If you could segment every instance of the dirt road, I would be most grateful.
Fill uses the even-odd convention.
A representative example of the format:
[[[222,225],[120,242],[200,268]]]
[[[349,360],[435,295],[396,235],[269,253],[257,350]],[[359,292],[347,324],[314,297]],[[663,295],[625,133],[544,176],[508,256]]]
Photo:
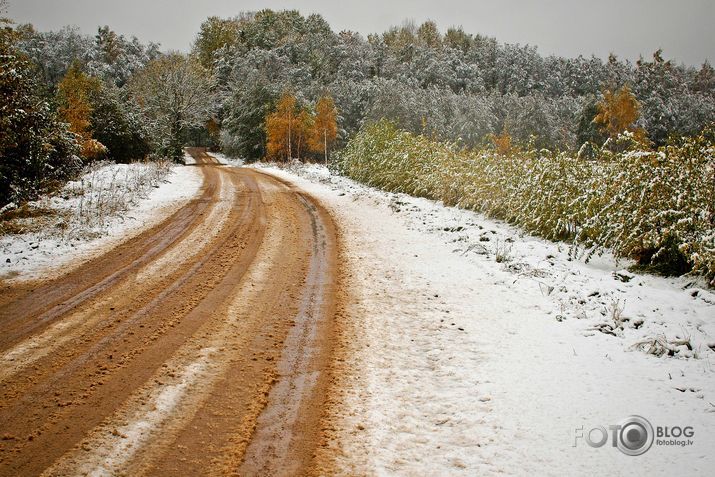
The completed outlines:
[[[337,291],[337,238],[332,219],[319,203],[290,184],[255,170],[222,167],[199,149],[191,151],[204,175],[202,194],[159,225],[53,281],[0,286],[0,475],[140,475],[298,475],[311,473],[312,455],[320,439],[320,419],[326,394]]]

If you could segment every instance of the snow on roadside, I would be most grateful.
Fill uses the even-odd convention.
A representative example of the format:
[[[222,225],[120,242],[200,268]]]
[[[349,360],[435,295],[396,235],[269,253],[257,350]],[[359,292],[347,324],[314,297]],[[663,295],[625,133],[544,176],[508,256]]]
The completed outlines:
[[[244,160],[237,158],[233,158],[217,152],[208,152],[206,153],[215,158],[219,163],[223,165],[236,166],[236,167],[244,165]],[[184,155],[183,159],[185,165],[196,165],[196,160],[184,149]]]
[[[61,273],[107,251],[118,244],[155,225],[186,203],[198,193],[203,181],[199,169],[158,163],[134,163],[130,164],[106,164],[91,170],[75,181],[71,181],[58,192],[34,202],[33,206],[53,211],[51,216],[32,220],[40,220],[41,229],[19,234],[0,235],[0,278],[22,280],[45,278]],[[38,229],[38,224],[29,223],[31,229]]]
[[[515,228],[468,211],[443,206],[432,201],[378,191],[330,174],[323,166],[297,165],[288,170],[258,165],[312,193],[331,210],[343,234],[351,296],[348,327],[352,332],[345,367],[353,374],[343,382],[346,397],[334,420],[339,433],[329,445],[337,451],[337,464],[345,474],[436,475],[510,474],[566,475],[578,472],[706,475],[715,465],[715,350],[715,295],[692,279],[632,275],[609,256],[597,257],[587,264],[581,259],[572,260],[567,247],[525,235]],[[596,427],[614,425],[630,415],[642,415],[655,426],[694,427],[693,445],[655,445],[641,457],[629,457],[609,445],[593,449],[575,436]],[[661,356],[645,353],[661,346],[671,347]],[[672,344],[678,340],[688,340],[691,346]]]
[[[217,159],[220,164],[232,166],[240,166],[244,165],[244,160],[240,159],[229,157],[223,154],[214,152],[210,152],[209,154]]]
[[[195,159],[185,150],[184,149],[183,155],[184,165],[196,165],[197,163]]]

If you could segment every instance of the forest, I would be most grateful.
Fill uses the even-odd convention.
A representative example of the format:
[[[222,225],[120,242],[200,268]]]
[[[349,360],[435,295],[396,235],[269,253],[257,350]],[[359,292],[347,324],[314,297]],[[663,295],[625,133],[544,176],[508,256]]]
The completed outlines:
[[[304,159],[329,162],[334,170],[393,191],[404,191],[479,209],[553,239],[580,239],[587,247],[621,246],[600,210],[610,210],[624,237],[630,233],[617,203],[598,203],[566,194],[560,200],[582,204],[561,217],[549,206],[548,216],[515,217],[524,185],[537,178],[533,174],[573,172],[581,178],[568,184],[575,192],[589,186],[592,194],[604,193],[603,185],[618,175],[623,161],[645,156],[621,182],[652,176],[659,160],[683,175],[681,182],[703,184],[694,196],[678,191],[658,207],[654,222],[639,222],[645,233],[629,237],[622,254],[647,265],[659,257],[668,257],[666,271],[698,270],[715,278],[712,124],[715,120],[715,71],[707,61],[698,68],[676,63],[659,50],[633,63],[617,58],[542,56],[534,46],[509,44],[455,26],[441,32],[434,22],[409,22],[366,37],[351,31],[335,32],[319,14],[304,16],[297,11],[261,10],[226,18],[210,17],[203,22],[188,53],[163,52],[158,44],[146,44],[102,26],[91,36],[71,27],[44,33],[4,18],[0,34],[0,132],[0,206],[29,200],[76,174],[87,163],[101,159],[120,162],[165,157],[181,160],[186,144],[205,146],[248,161]],[[453,171],[446,184],[479,170],[493,188],[508,171],[515,174],[495,192],[475,192],[475,187],[439,192],[422,185],[428,174],[387,185],[383,182],[406,172],[405,168]],[[394,155],[386,162],[372,161],[365,151],[371,140],[383,140],[386,135],[404,138],[402,142],[380,143]],[[494,165],[471,166],[458,174],[448,166],[462,156],[503,158]],[[451,151],[448,163],[429,161],[435,150]],[[490,194],[504,199],[502,205],[487,206],[482,199]],[[544,213],[551,202],[529,197]],[[692,167],[673,167],[670,157],[680,158]],[[398,163],[391,160],[412,154],[411,160]],[[544,157],[554,169],[543,170]],[[395,148],[409,143],[410,150]]]

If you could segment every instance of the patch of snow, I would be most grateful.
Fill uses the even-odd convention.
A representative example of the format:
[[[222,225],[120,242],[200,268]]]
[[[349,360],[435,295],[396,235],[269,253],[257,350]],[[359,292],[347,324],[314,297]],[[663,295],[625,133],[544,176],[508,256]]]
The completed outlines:
[[[97,476],[109,476],[121,474],[126,465],[147,440],[154,437],[153,433],[162,423],[168,420],[189,389],[196,386],[205,373],[210,363],[210,356],[217,351],[213,347],[199,350],[197,359],[179,371],[175,384],[166,385],[140,410],[132,421],[114,430],[114,434],[122,438],[104,440],[94,446],[92,455],[101,457],[95,458],[79,471],[84,475]]]
[[[339,420],[338,461],[345,473],[462,475],[497,474],[573,475],[577,473],[707,474],[715,465],[715,294],[697,280],[685,277],[669,279],[623,271],[628,264],[605,254],[587,262],[564,245],[532,237],[509,225],[432,201],[375,190],[331,173],[321,165],[292,165],[287,169],[256,165],[307,190],[330,209],[342,232],[345,264],[350,275],[350,324],[354,329],[348,366],[359,379],[352,380]],[[693,426],[692,446],[655,445],[643,456],[631,458],[610,445],[592,449],[579,436],[595,427],[615,425],[631,414],[643,416],[655,426]],[[673,348],[660,356],[646,353],[659,338]],[[367,468],[355,467],[362,460]]]
[[[209,155],[217,159],[220,164],[232,166],[244,166],[244,160],[239,158],[233,158],[217,152],[208,152],[208,156]]]
[[[0,236],[0,278],[19,280],[44,278],[61,273],[105,252],[120,243],[157,224],[186,203],[198,193],[203,181],[201,172],[194,168],[171,166],[165,170],[160,170],[163,166],[152,163],[135,163],[131,164],[109,164],[89,172],[76,181],[69,182],[60,192],[36,201],[33,205],[54,211],[52,218],[38,231]]]
[[[185,165],[195,165],[196,163],[196,161],[185,149],[183,155],[183,160]]]

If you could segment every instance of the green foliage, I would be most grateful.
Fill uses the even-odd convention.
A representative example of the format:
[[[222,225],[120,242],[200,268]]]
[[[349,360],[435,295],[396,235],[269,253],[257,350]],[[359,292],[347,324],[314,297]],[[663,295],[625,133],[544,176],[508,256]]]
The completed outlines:
[[[237,19],[222,19],[213,15],[202,23],[200,29],[193,46],[193,50],[202,65],[206,68],[212,68],[218,51],[223,48],[236,46],[239,38],[241,22]]]
[[[604,133],[601,130],[594,119],[598,114],[598,106],[595,96],[591,96],[586,100],[580,113],[578,116],[577,139],[579,144],[590,143],[602,145],[606,140],[608,136]]]
[[[476,210],[519,226],[531,233],[553,240],[568,240],[593,252],[609,248],[619,257],[633,258],[641,265],[663,273],[677,274],[689,271],[704,275],[715,286],[715,146],[711,129],[694,138],[685,139],[655,151],[599,152],[599,161],[587,161],[560,154],[534,150],[507,157],[488,152],[462,149],[451,143],[441,143],[397,129],[393,123],[379,121],[362,129],[340,154],[335,166],[341,173],[372,186],[443,201],[447,204]]]
[[[143,122],[139,111],[121,98],[121,90],[110,84],[106,84],[91,98],[93,108],[90,119],[91,126],[95,139],[107,147],[107,154],[108,158],[120,163],[126,163],[146,157],[151,152],[151,143],[149,139],[149,134]]]
[[[36,74],[29,60],[16,49],[16,32],[6,26],[6,22],[0,21],[0,207],[11,201],[24,201],[34,198],[41,191],[54,183],[72,176],[82,166],[76,155],[79,151],[73,134],[68,132],[65,125],[58,122],[51,105],[36,93],[40,89],[35,80]]]
[[[274,109],[277,96],[269,87],[259,82],[257,82],[240,88],[236,88],[228,104],[223,124],[223,131],[221,137],[221,146],[224,152],[232,156],[242,157],[249,161],[255,161],[265,156],[266,148],[265,118]]]

